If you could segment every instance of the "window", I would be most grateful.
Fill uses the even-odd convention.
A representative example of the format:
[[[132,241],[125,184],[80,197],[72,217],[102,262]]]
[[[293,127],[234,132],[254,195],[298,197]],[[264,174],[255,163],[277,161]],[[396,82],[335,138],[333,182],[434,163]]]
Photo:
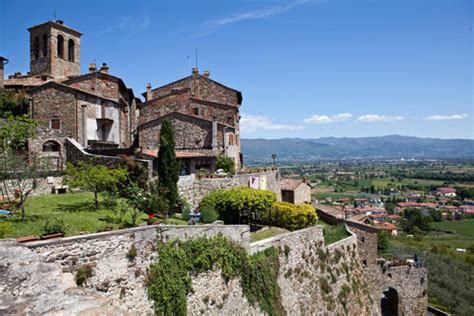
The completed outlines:
[[[193,114],[197,116],[199,115],[199,108],[195,107],[194,109],[193,107]]]
[[[58,35],[57,38],[57,56],[61,58],[63,58],[64,54],[64,37],[62,35]]]
[[[34,59],[38,59],[39,57],[39,50],[40,52],[39,45],[39,38],[40,37],[36,36],[33,41],[33,57]]]
[[[43,144],[42,149],[43,152],[59,152],[60,150],[60,145],[58,142],[54,141],[48,141]]]
[[[70,39],[69,38],[68,45],[68,59],[69,61],[74,62],[75,56],[74,57],[75,44],[74,40]]]
[[[43,34],[43,44],[42,49],[43,53],[43,57],[46,57],[48,54],[48,39],[46,34]]]
[[[365,266],[366,268],[367,264],[367,260],[363,260],[362,262],[364,267]]]
[[[60,121],[60,119],[58,118],[53,118],[51,121],[51,129],[54,129],[59,130],[61,126]]]

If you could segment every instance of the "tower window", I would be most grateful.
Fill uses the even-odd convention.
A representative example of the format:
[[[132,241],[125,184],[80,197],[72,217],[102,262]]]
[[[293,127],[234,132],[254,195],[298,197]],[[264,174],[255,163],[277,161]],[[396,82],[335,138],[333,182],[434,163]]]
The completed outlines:
[[[46,57],[48,54],[48,39],[46,34],[43,34],[43,44],[42,49],[43,53],[43,57]]]
[[[199,115],[199,108],[198,107],[194,107],[193,110],[193,114],[197,116]]]
[[[58,35],[57,40],[57,56],[61,58],[65,57],[64,56],[64,37],[62,35]]]
[[[74,62],[75,56],[74,57],[75,44],[74,40],[70,39],[69,38],[68,45],[68,59],[69,61]]]
[[[34,59],[38,59],[39,57],[39,50],[40,52],[39,45],[39,38],[40,37],[36,36],[33,41],[33,51]]]
[[[54,129],[59,130],[61,126],[60,121],[60,119],[58,118],[54,118],[52,119],[51,120],[51,129]]]

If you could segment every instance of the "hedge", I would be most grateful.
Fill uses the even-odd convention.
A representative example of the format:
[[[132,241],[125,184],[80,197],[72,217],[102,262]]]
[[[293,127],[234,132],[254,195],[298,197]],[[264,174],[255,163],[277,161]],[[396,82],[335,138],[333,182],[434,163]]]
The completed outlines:
[[[219,214],[219,218],[227,224],[238,224],[241,217],[247,217],[256,220],[261,220],[263,216],[276,200],[276,196],[273,192],[265,190],[258,190],[247,187],[235,187],[237,188],[215,190],[204,198],[199,205],[200,209],[209,206],[217,210]]]
[[[263,220],[268,224],[275,226],[281,227],[292,231],[312,226],[317,223],[317,215],[315,209],[311,205],[307,204],[303,204],[295,205],[290,203],[284,202],[275,202],[272,208],[269,208],[265,213]]]

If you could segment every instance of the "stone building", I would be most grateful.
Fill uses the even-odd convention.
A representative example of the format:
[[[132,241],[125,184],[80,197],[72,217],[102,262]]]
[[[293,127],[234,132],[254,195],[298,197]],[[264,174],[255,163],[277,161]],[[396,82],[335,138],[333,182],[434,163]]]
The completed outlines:
[[[165,120],[169,120],[174,126],[177,155],[184,162],[182,174],[191,174],[202,168],[215,171],[216,157],[222,155],[233,158],[235,162],[236,169],[239,170],[242,162],[240,151],[239,107],[242,101],[242,96],[241,92],[225,86],[211,79],[208,71],[200,75],[197,68],[194,68],[191,75],[182,79],[154,89],[149,84],[146,91],[143,95],[147,101],[139,105],[140,112],[138,130],[140,148],[143,154],[147,155],[156,156],[159,143],[161,123]]]
[[[122,79],[109,74],[109,67],[105,64],[98,70],[95,64],[89,64],[89,73],[80,75],[80,43],[81,33],[67,26],[61,20],[54,20],[27,29],[30,33],[30,72],[25,75],[18,73],[14,74],[4,81],[5,88],[11,88],[27,92],[31,99],[31,113],[33,118],[39,122],[37,137],[28,145],[31,152],[39,153],[43,156],[54,158],[60,163],[65,156],[65,148],[64,144],[67,137],[73,138],[86,148],[126,148],[132,145],[132,133],[137,127],[136,106],[140,101],[124,83]]]
[[[281,196],[283,201],[295,204],[311,203],[311,187],[305,180],[291,179],[280,179]]]

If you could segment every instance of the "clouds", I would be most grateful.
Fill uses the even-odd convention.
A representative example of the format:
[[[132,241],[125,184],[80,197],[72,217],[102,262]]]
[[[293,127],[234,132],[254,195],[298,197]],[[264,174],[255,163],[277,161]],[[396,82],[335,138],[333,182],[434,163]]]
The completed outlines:
[[[250,133],[256,131],[257,129],[270,130],[300,130],[304,127],[300,125],[291,125],[277,124],[273,123],[271,119],[263,116],[257,116],[242,114],[240,124],[242,131],[248,132]]]
[[[115,32],[120,32],[130,36],[145,30],[149,27],[151,23],[151,19],[148,13],[145,12],[143,15],[137,16],[120,16],[118,21],[114,24],[110,24],[103,28],[99,33],[104,34]]]
[[[342,113],[330,116],[326,115],[316,115],[316,114],[304,119],[304,123],[311,124],[323,124],[328,123],[345,121],[351,118],[353,115],[349,113]]]
[[[443,121],[458,120],[462,120],[467,118],[470,116],[467,114],[454,114],[452,115],[435,115],[426,117],[425,120],[438,121]]]
[[[364,122],[390,122],[403,120],[405,118],[402,116],[397,116],[399,115],[393,116],[384,115],[372,114],[367,114],[358,117],[358,120]]]
[[[247,20],[255,20],[267,18],[282,13],[300,5],[310,2],[310,0],[303,0],[299,1],[296,1],[284,6],[275,6],[260,10],[249,11],[245,12],[233,13],[226,16],[204,22],[206,23],[203,24],[212,27],[217,27],[239,22]]]

